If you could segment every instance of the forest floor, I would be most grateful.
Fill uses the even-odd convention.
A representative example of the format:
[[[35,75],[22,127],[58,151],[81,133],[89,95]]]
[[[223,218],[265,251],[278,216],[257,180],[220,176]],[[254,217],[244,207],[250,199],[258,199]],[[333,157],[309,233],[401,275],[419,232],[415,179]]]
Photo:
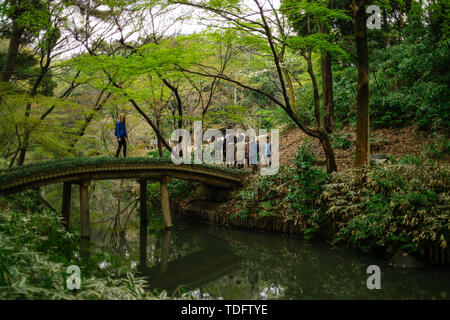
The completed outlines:
[[[415,126],[409,126],[402,128],[385,128],[372,130],[371,135],[371,155],[378,154],[393,155],[398,159],[408,155],[415,156],[422,154],[425,147],[433,145],[436,139],[431,132],[423,131],[418,130]],[[280,165],[292,165],[291,161],[294,157],[300,145],[306,141],[311,144],[318,160],[318,164],[325,166],[326,161],[323,149],[318,140],[307,135],[299,128],[280,129],[280,144],[279,157]],[[338,170],[353,168],[356,149],[356,128],[349,126],[335,132],[340,136],[344,137],[351,142],[351,146],[346,149],[339,147],[334,147],[334,151],[338,168]],[[148,152],[155,149],[146,149],[142,147],[137,147],[129,152],[130,156],[146,156]],[[450,164],[450,155],[447,154],[443,161]]]
[[[408,127],[392,129],[374,129],[371,133],[371,154],[378,154],[393,155],[398,159],[407,155],[418,156],[422,153],[425,146],[434,144],[434,138],[430,132],[420,131],[414,126],[408,126]],[[299,128],[287,129],[280,135],[280,165],[290,165],[293,158],[299,147],[305,140],[312,145],[319,163],[325,163],[325,154],[322,147],[318,144],[318,140],[308,136]],[[352,127],[346,127],[338,132],[338,134],[347,138],[353,144],[348,149],[334,148],[338,170],[341,170],[354,167],[354,161],[356,149],[356,128]],[[448,154],[443,161],[450,162],[450,158]]]

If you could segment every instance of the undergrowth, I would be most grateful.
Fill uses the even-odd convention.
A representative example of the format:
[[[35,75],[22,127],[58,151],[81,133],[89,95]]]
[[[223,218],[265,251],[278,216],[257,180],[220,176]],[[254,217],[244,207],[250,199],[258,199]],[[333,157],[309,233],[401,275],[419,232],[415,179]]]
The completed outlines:
[[[103,254],[98,254],[85,259],[80,243],[80,235],[67,232],[62,226],[60,217],[42,206],[38,198],[31,192],[23,194],[0,198],[0,300],[5,299],[146,299],[153,298],[143,289],[146,284],[145,279],[135,278],[131,272],[124,274],[115,269],[109,268],[99,269],[98,262],[109,259]],[[68,290],[66,283],[68,275],[66,268],[71,265],[78,265],[81,271],[81,288],[77,290]]]
[[[251,183],[236,196],[236,210],[231,217],[250,218],[259,218],[270,216],[278,217],[281,221],[293,220],[306,239],[323,237],[325,233],[327,238],[335,243],[341,243],[359,248],[364,252],[383,251],[390,253],[400,250],[417,255],[429,260],[434,260],[428,253],[432,250],[442,252],[434,255],[443,261],[448,253],[447,243],[450,238],[450,219],[449,188],[450,170],[449,166],[422,155],[418,157],[408,156],[401,159],[392,158],[391,163],[362,168],[355,170],[351,169],[328,175],[319,168],[313,166],[315,159],[314,154],[309,146],[302,145],[297,152],[293,167],[282,167],[277,175],[260,177]]]

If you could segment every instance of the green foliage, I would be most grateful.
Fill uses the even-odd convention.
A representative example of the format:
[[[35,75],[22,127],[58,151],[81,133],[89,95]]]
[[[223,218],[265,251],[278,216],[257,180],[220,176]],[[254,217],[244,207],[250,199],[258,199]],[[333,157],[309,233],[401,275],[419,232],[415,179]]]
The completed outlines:
[[[312,106],[314,106],[314,99],[311,93],[312,88],[312,84],[308,83],[303,87],[297,90],[297,95],[298,99],[296,101],[296,110],[299,115],[300,119],[306,124],[310,125],[315,124],[315,120],[314,111]]]
[[[273,211],[273,206],[275,202],[279,202],[277,191],[281,191],[282,185],[281,185],[284,174],[284,168],[280,168],[278,174],[274,175],[263,176],[253,182],[238,194],[236,206],[240,210],[234,216],[244,218],[248,217],[250,215],[253,217],[258,216],[262,213],[266,216],[273,212],[273,215],[278,216],[280,212]]]
[[[408,155],[403,157],[397,161],[395,159],[393,162],[391,158],[391,162],[395,164],[396,163],[407,165],[409,164],[412,165],[418,165],[422,164],[425,160],[423,156],[416,156]]]
[[[32,88],[36,79],[36,75],[37,75],[41,72],[40,68],[35,67],[39,64],[38,60],[34,54],[28,50],[23,51],[18,53],[16,60],[15,69],[15,73],[14,78],[18,80],[27,80],[29,88]],[[52,96],[57,84],[52,80],[51,73],[49,73],[49,76],[43,78],[37,89],[37,93],[46,96]],[[6,59],[7,51],[0,51],[0,70],[1,70]]]
[[[146,156],[152,159],[160,159],[159,151],[157,150],[152,150],[154,151],[149,151]],[[171,156],[170,152],[166,149],[164,149],[162,159],[164,159],[170,162]]]
[[[442,2],[430,2],[420,4],[416,1],[380,1],[376,4],[385,9],[385,19],[380,30],[368,30],[368,37],[370,73],[370,101],[371,123],[375,126],[381,126],[392,127],[416,124],[424,128],[447,128],[450,119],[449,96],[449,75],[448,68],[450,59],[448,47],[448,38],[444,35],[448,28],[447,5]],[[337,122],[343,124],[352,124],[355,120],[356,82],[356,57],[353,43],[348,41],[345,37],[338,37],[339,42],[347,46],[346,51],[350,53],[352,64],[333,62],[335,113]],[[340,30],[348,33],[350,40],[353,35],[353,30],[338,22]],[[406,13],[407,21],[402,18]],[[391,22],[388,17],[395,17]],[[342,8],[340,3],[335,5]]]
[[[328,203],[329,208],[326,213],[330,217],[337,222],[335,242],[342,241],[357,247],[366,252],[381,250],[392,252],[399,248],[409,252],[423,255],[426,251],[436,247],[447,251],[447,242],[450,237],[449,197],[448,192],[450,172],[448,167],[429,162],[420,164],[407,158],[405,164],[387,165],[361,169],[355,172],[347,171],[334,174],[320,200]]]
[[[356,125],[356,85],[355,80],[357,77],[357,72],[355,68],[351,67],[345,67],[333,71],[333,84],[336,124],[342,127],[347,124]]]
[[[423,153],[426,157],[437,160],[444,160],[446,156],[450,155],[450,140],[446,139],[445,135],[438,135],[432,140],[430,144],[427,144],[423,146]]]
[[[333,148],[337,148],[344,149],[344,150],[348,149],[353,145],[352,141],[348,140],[346,136],[341,135],[337,133],[333,133],[331,136],[332,144]]]
[[[389,125],[396,124],[400,125],[406,121],[415,120],[422,127],[446,127],[450,120],[450,115],[448,101],[448,75],[445,71],[447,63],[450,59],[448,49],[438,45],[425,42],[416,44],[401,44],[388,50],[378,52],[376,56],[378,60],[374,63],[377,70],[377,78],[374,82],[374,87],[371,104],[372,108],[372,116],[375,124]]]
[[[82,258],[83,254],[80,248],[80,240],[79,235],[69,233],[62,227],[61,218],[43,207],[38,198],[30,193],[0,199],[0,299],[147,299],[151,297],[144,292],[145,280],[134,277],[133,273],[122,274],[113,269],[100,269],[96,263],[109,259],[102,255],[96,255],[87,261]],[[68,290],[65,285],[67,276],[66,269],[70,265],[78,265],[81,270],[82,281],[80,290]]]
[[[294,161],[295,167],[295,173],[293,176],[294,183],[289,186],[289,191],[285,198],[286,201],[291,212],[295,213],[305,217],[306,223],[304,233],[304,238],[310,238],[314,233],[318,231],[322,222],[322,217],[320,214],[320,207],[316,203],[317,196],[319,197],[328,178],[328,175],[319,168],[312,166],[317,160],[311,146],[304,143],[304,144],[299,147]]]
[[[287,42],[292,48],[297,49],[312,48],[321,52],[327,52],[336,57],[348,59],[348,54],[338,45],[334,43],[332,37],[327,34],[318,32],[318,28],[315,24],[312,27],[315,33],[309,34],[311,28],[311,23],[308,19],[312,17],[312,21],[325,25],[330,26],[332,21],[341,20],[345,20],[349,21],[350,17],[346,14],[344,10],[338,9],[331,9],[327,2],[317,1],[296,1],[286,0],[282,2],[281,10],[288,18],[293,25],[297,35],[290,38]]]
[[[257,179],[239,193],[236,206],[240,209],[236,216],[243,218],[250,216],[255,217],[274,216],[282,218],[286,220],[294,220],[299,224],[299,228],[303,227],[305,239],[310,237],[319,229],[321,217],[319,213],[320,207],[315,204],[316,199],[321,193],[324,184],[327,180],[328,175],[318,168],[312,166],[316,160],[314,153],[309,145],[304,144],[299,147],[294,162],[294,167],[281,167],[276,175],[264,176]]]
[[[434,246],[447,251],[447,242],[450,237],[449,197],[448,192],[450,172],[448,167],[429,160],[422,155],[418,157],[408,156],[399,160],[393,159],[394,164],[374,166],[357,170],[348,170],[333,174],[331,178],[320,169],[314,167],[315,158],[310,146],[302,145],[296,155],[293,168],[282,167],[277,175],[262,177],[253,182],[239,193],[237,200],[238,212],[233,214],[242,218],[255,218],[272,215],[288,220],[294,220],[303,231],[303,237],[307,239],[323,236],[331,237],[335,243],[342,242],[356,247],[365,252],[380,250],[391,252],[399,249],[422,256]]]
[[[8,161],[4,159],[0,159],[0,170],[2,170],[7,169],[9,165]]]
[[[176,199],[180,200],[184,198],[192,191],[195,184],[194,182],[190,181],[175,179],[168,183],[168,187],[169,195],[171,199]]]

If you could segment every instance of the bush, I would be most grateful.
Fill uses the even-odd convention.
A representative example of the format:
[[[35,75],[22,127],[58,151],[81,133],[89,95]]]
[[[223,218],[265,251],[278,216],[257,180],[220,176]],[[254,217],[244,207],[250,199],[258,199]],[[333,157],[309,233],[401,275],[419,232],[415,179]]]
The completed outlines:
[[[370,116],[373,126],[399,127],[414,123],[423,128],[442,128],[447,129],[450,122],[448,61],[450,60],[450,52],[446,43],[438,43],[427,37],[421,37],[413,41],[405,41],[400,44],[393,45],[389,48],[376,49],[371,51],[370,58],[371,71],[370,76]],[[334,70],[334,97],[336,122],[343,125],[351,124],[355,121],[356,87],[356,72],[354,66],[349,66],[340,70]]]
[[[450,140],[446,139],[444,135],[438,135],[431,143],[423,146],[423,154],[427,157],[436,160],[441,160],[445,159],[445,157],[449,155],[450,151]]]
[[[308,237],[316,231],[320,224],[319,222],[322,216],[317,212],[320,208],[316,205],[315,200],[322,192],[324,184],[329,176],[319,168],[313,167],[313,164],[316,160],[314,153],[310,145],[303,144],[298,149],[294,162],[294,167],[281,167],[276,175],[260,177],[239,193],[237,199],[237,207],[241,210],[234,216],[240,216],[241,218],[263,216],[275,216],[280,217],[286,220],[295,220],[298,224],[300,228],[305,227],[305,237]]]
[[[158,150],[152,150],[147,153],[147,157],[151,158],[152,159],[158,159],[160,158]],[[171,161],[171,156],[170,152],[166,149],[163,150],[163,155],[162,159],[164,159],[168,161]]]
[[[403,164],[400,160],[398,164],[371,167],[353,171],[349,170],[334,174],[322,195],[321,200],[327,203],[329,207],[326,214],[337,222],[336,243],[341,241],[360,248],[365,252],[369,252],[380,249],[392,252],[399,249],[424,256],[432,247],[447,250],[447,242],[450,237],[450,223],[449,196],[448,192],[450,172],[448,166],[444,166],[434,163],[417,164],[410,161],[402,162],[414,164]]]
[[[346,136],[341,135],[337,133],[333,133],[330,138],[331,138],[332,142],[332,146],[333,148],[337,148],[344,149],[344,150],[349,149],[353,145],[352,141],[348,140]]]
[[[0,199],[1,206],[0,211],[0,299],[143,299],[151,297],[143,289],[146,284],[145,279],[135,279],[133,274],[129,272],[125,274],[107,269],[101,270],[97,264],[101,260],[108,259],[103,255],[97,255],[88,260],[82,259],[79,236],[66,232],[61,223],[61,218],[43,207],[32,193]],[[65,287],[67,274],[65,269],[70,265],[78,265],[82,272],[82,284],[81,289],[68,291]]]

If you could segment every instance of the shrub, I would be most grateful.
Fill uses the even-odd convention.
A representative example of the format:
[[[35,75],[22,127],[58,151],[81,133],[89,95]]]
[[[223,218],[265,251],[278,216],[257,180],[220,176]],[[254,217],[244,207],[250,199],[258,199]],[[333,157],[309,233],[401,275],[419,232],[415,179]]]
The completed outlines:
[[[136,279],[132,273],[122,273],[107,269],[102,270],[98,266],[99,259],[105,260],[105,255],[96,255],[87,261],[82,258],[79,236],[66,232],[61,223],[61,218],[40,205],[39,200],[30,193],[5,198],[1,198],[0,219],[0,299],[139,299],[152,298],[142,289],[146,284],[145,279]],[[66,278],[66,268],[71,264],[79,266],[82,272],[82,289],[70,291],[65,288]]]
[[[344,149],[344,150],[349,149],[353,145],[352,141],[348,140],[346,136],[340,135],[337,133],[335,133],[331,135],[332,144],[333,148],[337,148]]]
[[[281,167],[276,175],[270,176],[264,176],[257,179],[238,194],[236,207],[240,209],[236,215],[245,218],[249,216],[277,216],[287,220],[294,220],[299,226],[299,228],[305,227],[305,237],[309,237],[319,228],[321,216],[318,212],[320,208],[314,201],[322,192],[323,186],[329,176],[319,168],[314,167],[313,164],[316,160],[314,153],[310,145],[302,144],[296,154],[293,168],[284,166]]]
[[[447,250],[447,242],[450,237],[450,227],[449,196],[448,191],[450,172],[448,167],[431,162],[419,164],[409,161],[405,162],[399,161],[398,164],[364,168],[354,171],[349,170],[334,174],[322,195],[321,200],[327,202],[329,207],[326,213],[331,218],[337,222],[335,242],[344,242],[360,248],[366,252],[381,249],[390,252],[400,248],[408,252],[417,253],[423,256],[432,248],[438,247],[442,250]]]
[[[425,156],[436,160],[443,160],[450,152],[450,140],[446,139],[444,135],[439,135],[429,144],[423,145],[423,147],[422,151]]]

